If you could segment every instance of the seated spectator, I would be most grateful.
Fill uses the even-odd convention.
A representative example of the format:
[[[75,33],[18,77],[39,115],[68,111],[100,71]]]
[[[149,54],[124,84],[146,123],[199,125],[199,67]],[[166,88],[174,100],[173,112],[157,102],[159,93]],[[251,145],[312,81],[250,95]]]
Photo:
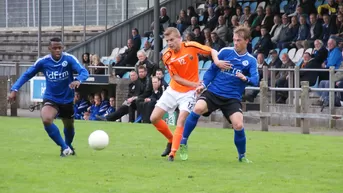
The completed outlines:
[[[146,54],[147,58],[151,61],[155,60],[154,59],[154,51],[152,49],[151,43],[149,40],[145,42],[144,45],[143,49]]]
[[[342,53],[339,47],[337,47],[337,43],[335,39],[330,38],[327,44],[328,44],[328,51],[329,49],[328,57],[324,63],[322,64],[322,68],[326,68],[327,69],[331,67],[332,65],[335,69],[339,69],[341,65],[342,59]],[[320,72],[320,80],[329,80],[329,72]]]
[[[137,55],[137,50],[133,47],[134,43],[132,39],[129,39],[127,43],[127,45],[128,49],[122,54],[123,60],[120,64],[126,67],[134,67],[138,60]],[[126,69],[116,69],[115,72],[116,75],[120,77],[121,77],[127,72],[131,70]],[[119,64],[115,65],[118,66],[119,66]]]
[[[90,64],[90,54],[88,53],[84,53],[82,56],[82,63],[84,67],[85,65],[86,69]]]
[[[329,3],[318,6],[317,11],[320,16],[321,16],[325,14],[335,14],[337,11],[337,6],[334,1],[335,0],[328,0],[328,2]]]
[[[158,65],[153,63],[152,61],[148,59],[146,53],[142,50],[141,50],[137,52],[137,55],[138,61],[136,65],[137,71],[138,71],[139,66],[144,65],[147,69],[147,76],[150,77],[155,75],[156,70],[158,67]]]
[[[194,41],[195,40],[195,36],[193,32],[188,32],[190,33],[186,33],[183,41],[185,42]]]
[[[170,20],[170,19],[168,15],[167,16],[167,11],[166,7],[161,7],[160,10],[159,22],[163,29],[167,28],[168,26],[169,28]],[[161,31],[161,34],[163,31],[165,30]]]
[[[331,34],[336,34],[337,32],[337,28],[334,22],[332,22],[330,16],[326,14],[323,17],[322,31],[321,38],[320,38],[324,43],[325,46],[326,44],[327,43],[329,38],[330,38]]]
[[[278,54],[276,50],[271,50],[269,53],[271,58],[271,62],[269,64],[270,67],[273,68],[281,68],[282,64],[282,61],[280,59]]]
[[[104,117],[100,116],[96,116],[97,120],[110,121],[115,121],[119,119],[125,115],[129,113],[129,122],[134,122],[135,118],[134,111],[136,108],[135,101],[138,95],[142,93],[143,88],[140,80],[138,80],[138,76],[136,72],[137,71],[132,70],[130,73],[130,78],[131,82],[129,85],[129,90],[128,97],[124,102],[115,112],[111,113]]]
[[[80,120],[81,120],[84,114],[87,110],[89,106],[90,103],[87,101],[81,98],[80,93],[77,91],[75,91],[74,104],[74,118]]]
[[[288,36],[289,26],[290,25],[288,16],[285,14],[283,14],[282,17],[282,26],[279,35],[273,39],[272,40],[275,45],[281,50],[282,48],[283,43],[284,43],[290,40],[291,38]]]
[[[333,34],[329,37],[334,39],[336,40],[338,45],[342,42],[343,42],[343,14],[341,13],[340,12],[337,16],[336,22],[337,30],[338,30],[336,34]],[[340,47],[342,47],[341,45]],[[343,5],[342,6],[343,8]]]
[[[110,106],[109,100],[108,97],[108,91],[105,89],[104,88],[101,92],[101,108],[99,112],[102,114],[104,110],[105,112]]]
[[[100,60],[99,56],[95,54],[92,57],[92,66],[105,66]],[[91,72],[93,72],[93,74],[105,74],[105,68],[91,68]]]
[[[305,15],[301,15],[300,18],[300,23],[296,36],[292,41],[287,44],[285,44],[286,46],[284,47],[291,48],[296,47],[296,44],[298,44],[300,49],[301,46],[300,45],[307,39],[310,33],[309,28],[306,22],[306,17]]]
[[[212,43],[211,41],[212,46],[211,47],[219,52],[222,48],[226,46],[225,42],[221,40],[215,32],[212,32],[211,35],[211,39]]]
[[[264,18],[263,18],[261,23],[261,27],[265,27],[268,32],[270,31],[274,23],[273,20],[274,16],[272,12],[271,7],[268,5],[265,9],[265,14]]]
[[[325,47],[322,41],[318,39],[316,40],[315,40],[314,44],[314,48],[312,52],[312,59],[313,57],[315,61],[320,64],[320,67],[324,62],[325,60],[326,62],[328,55],[328,51]]]
[[[218,26],[216,27],[215,28],[212,32],[216,33],[220,39],[224,42],[226,42],[227,41],[228,29],[225,25],[225,21],[223,16],[219,16],[218,19]]]
[[[115,97],[110,97],[109,102],[110,105],[107,109],[105,113],[102,117],[105,117],[110,114],[115,112]]]
[[[140,50],[141,46],[141,37],[137,28],[133,28],[131,33],[132,35],[133,44],[132,49],[137,51]]]
[[[146,123],[151,123],[150,120],[150,116],[155,106],[155,105],[162,95],[163,91],[164,92],[163,88],[161,84],[161,80],[157,77],[155,76],[151,78],[152,82],[152,86],[153,90],[151,95],[143,100],[142,100],[139,102],[138,102],[137,106],[139,106],[141,110],[142,120],[141,122]]]
[[[244,9],[243,13],[244,11],[244,13],[241,17],[239,21],[239,24],[242,25],[243,25],[246,20],[250,25],[251,25],[253,21],[253,16],[252,18],[251,10],[250,6],[246,6]]]
[[[87,111],[89,112],[89,116],[84,117],[85,120],[97,120],[96,116],[101,116],[105,113],[107,109],[102,111],[100,110],[104,109],[101,103],[101,98],[100,94],[95,94],[94,97],[94,104],[90,107],[88,107]]]
[[[263,9],[262,7],[258,7],[256,11],[257,12],[257,16],[255,13],[254,19],[251,25],[251,36],[252,38],[257,37],[258,37],[262,34],[260,34],[260,30],[262,22],[262,20],[263,20],[265,16],[264,17]]]
[[[265,57],[268,56],[269,51],[272,49],[273,49],[273,44],[271,40],[271,36],[270,35],[265,27],[262,27],[261,30],[261,37],[257,43],[256,44],[254,48],[254,54],[256,55],[258,53],[263,53]]]
[[[303,14],[309,15],[314,14],[318,13],[317,12],[315,5],[315,3],[313,1],[309,0],[301,0],[300,3],[299,7],[300,6],[302,8]]]
[[[288,72],[286,71],[281,71],[277,74],[279,75],[275,77],[276,81],[276,87],[285,88],[289,87],[288,86]],[[281,56],[282,65],[281,68],[290,68],[288,67],[294,68],[295,64],[292,62],[287,53],[286,53]],[[288,97],[288,92],[280,91],[281,92],[276,92],[276,103],[280,103],[285,104]]]
[[[208,18],[205,24],[205,28],[209,28],[211,32],[212,31],[215,29],[215,28],[217,24],[218,19],[216,18],[219,18],[215,15],[214,10],[212,7],[210,7],[207,9],[208,13]]]
[[[164,74],[162,69],[160,68],[156,70],[156,77],[158,77],[161,81],[161,85],[163,90],[166,90],[168,86],[168,84],[164,79]]]
[[[195,27],[193,31],[194,35],[194,41],[195,41],[201,44],[204,44],[205,40],[205,38],[201,32],[200,27],[196,27],[196,29]]]
[[[309,48],[314,46],[314,41],[317,39],[319,39],[322,33],[323,26],[322,28],[321,22],[318,21],[317,18],[316,14],[311,14],[310,17],[310,23],[309,34],[308,38],[302,41],[298,41],[296,44],[297,49],[304,48],[304,50],[305,50]]]
[[[290,14],[294,14],[295,13],[298,2],[298,0],[289,0],[288,2],[284,7],[285,14],[290,15]]]
[[[179,30],[180,34],[183,34],[184,30],[187,29],[187,28],[190,24],[190,20],[192,19],[188,17],[185,10],[180,10],[180,12],[176,22],[176,28]]]
[[[92,105],[94,104],[94,95],[92,92],[91,94],[87,94],[89,95],[87,96],[89,104]]]
[[[228,29],[227,34],[227,41],[229,42],[233,42],[233,33],[236,27],[240,26],[239,25],[238,21],[237,16],[233,15],[235,16],[232,16],[231,21],[231,27]]]
[[[278,47],[281,51],[284,48],[289,48],[290,45],[297,39],[297,35],[299,30],[299,25],[296,17],[294,15],[291,19],[291,23],[288,26],[288,28],[285,34],[281,34],[286,36],[282,37],[282,35],[279,43],[278,41]]]
[[[319,69],[320,67],[320,63],[318,63],[312,58],[310,53],[306,52],[305,52],[303,56],[303,61],[301,65],[300,66],[301,69]],[[303,81],[307,81],[309,82],[309,86],[314,86],[316,83],[319,73],[318,71],[300,71],[300,82]],[[300,83],[299,84],[300,86]]]
[[[259,81],[261,81],[263,78],[263,67],[266,66],[268,67],[268,65],[265,61],[264,54],[262,53],[258,53],[257,57],[257,61],[259,77]],[[259,90],[254,90],[250,93],[252,94],[248,94],[243,97],[246,100],[250,102],[254,102],[254,100],[257,96],[259,92]]]
[[[194,28],[199,27],[198,22],[198,18],[194,16],[191,18],[191,25],[188,26],[183,33],[183,37],[185,37],[186,34],[192,32],[193,32]]]
[[[204,31],[204,37],[205,39],[204,44],[207,46],[212,47],[211,32],[212,31],[208,28],[205,28]]]
[[[281,20],[279,15],[275,15],[273,19],[274,23],[274,24],[271,29],[269,33],[271,37],[271,41],[275,44],[278,41],[279,37],[282,27],[282,25]]]
[[[324,107],[329,106],[329,94],[330,92],[323,91],[321,92],[317,92],[317,94],[320,98],[316,101],[315,101],[311,104],[317,106],[322,106],[322,111]],[[337,72],[333,78],[333,79],[335,83],[335,88],[343,88],[343,73],[341,72]],[[342,93],[343,95],[343,92],[339,92],[341,93],[335,93],[335,99],[334,104],[336,107],[340,107],[341,106],[341,102],[343,98]],[[330,84],[329,80],[324,80],[320,82],[318,87],[321,88],[330,88]]]

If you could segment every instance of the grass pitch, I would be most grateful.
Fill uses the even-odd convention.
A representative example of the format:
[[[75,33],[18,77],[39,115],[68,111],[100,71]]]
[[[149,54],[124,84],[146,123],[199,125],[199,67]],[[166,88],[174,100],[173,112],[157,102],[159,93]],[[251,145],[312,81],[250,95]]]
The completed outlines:
[[[343,141],[341,137],[259,132],[247,131],[247,156],[254,163],[250,164],[244,164],[237,162],[232,130],[197,128],[189,140],[189,161],[181,161],[178,156],[173,164],[160,157],[160,153],[165,149],[166,141],[151,125],[77,121],[74,145],[78,155],[74,157],[59,158],[59,148],[50,139],[45,132],[39,119],[0,117],[1,124],[0,131],[0,193],[7,193],[123,193],[259,193],[338,193],[343,192],[343,157],[342,153]],[[94,151],[88,147],[88,137],[90,133],[98,128],[104,130],[110,135],[110,144],[104,151]],[[62,129],[62,121],[56,120],[57,125]]]

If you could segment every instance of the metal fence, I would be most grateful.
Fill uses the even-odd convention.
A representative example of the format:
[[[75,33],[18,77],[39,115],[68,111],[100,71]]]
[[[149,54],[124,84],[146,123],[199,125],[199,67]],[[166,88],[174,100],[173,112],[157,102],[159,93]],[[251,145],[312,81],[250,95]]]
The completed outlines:
[[[125,20],[154,6],[154,0],[0,0],[0,27],[4,27],[8,28],[15,27],[38,27],[38,10],[39,1],[41,1],[42,19],[42,27],[53,26],[62,26],[64,20],[64,26],[73,26],[84,25],[85,21],[87,25],[107,25],[112,26]],[[160,0],[161,2],[165,0]]]

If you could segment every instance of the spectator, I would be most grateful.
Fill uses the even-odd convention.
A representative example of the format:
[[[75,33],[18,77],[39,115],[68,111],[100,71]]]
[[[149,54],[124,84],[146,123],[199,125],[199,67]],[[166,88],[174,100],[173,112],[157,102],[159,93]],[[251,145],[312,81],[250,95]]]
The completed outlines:
[[[308,26],[306,22],[306,17],[305,15],[301,15],[300,18],[300,24],[295,42],[292,42],[291,47],[295,47],[295,46],[299,49],[303,47],[304,46],[302,46],[309,36],[310,35],[310,31]]]
[[[255,54],[259,53],[263,53],[265,55],[263,56],[268,56],[269,51],[273,48],[273,44],[271,40],[271,36],[270,35],[265,27],[262,27],[261,30],[261,37],[257,43],[256,44],[254,48],[254,52]]]
[[[275,44],[276,44],[277,40],[278,42],[279,36],[283,26],[281,22],[281,20],[279,16],[280,15],[275,15],[273,20],[274,22],[274,24],[271,29],[269,33],[271,37],[271,41]]]
[[[212,43],[211,41],[212,46],[211,47],[219,52],[222,48],[226,46],[224,41],[220,39],[216,33],[214,32],[211,33],[211,37]]]
[[[280,42],[278,44],[279,49],[282,50],[283,48],[287,48],[296,40],[299,29],[299,25],[296,17],[294,15],[291,19],[291,23],[288,26],[288,28],[283,35],[285,36],[280,36]]]
[[[320,38],[324,43],[325,46],[328,41],[329,37],[330,37],[332,33],[333,34],[337,33],[337,28],[334,23],[330,21],[330,16],[326,14],[323,17],[324,24],[323,22],[322,26],[323,27],[322,30],[321,38]]]
[[[219,16],[218,19],[218,26],[211,32],[215,32],[222,41],[225,42],[227,41],[228,29],[225,25],[225,20],[223,16]]]
[[[100,60],[99,56],[95,54],[92,57],[92,66],[97,66],[101,67],[105,66]],[[94,74],[105,74],[105,68],[92,68],[91,70],[93,73]]]
[[[134,43],[132,39],[129,39],[127,43],[127,45],[128,49],[123,53],[123,58],[124,56],[123,62],[120,64],[127,67],[134,67],[138,60],[137,55],[137,50],[134,49],[133,46]],[[128,71],[130,71],[131,70],[123,69],[116,69],[115,72],[115,74],[121,77]],[[115,66],[120,66],[118,65],[117,65]]]
[[[186,33],[185,36],[184,40],[182,40],[186,42],[193,41],[195,40],[195,36],[193,32],[188,32],[190,33]]]
[[[281,68],[282,64],[282,61],[280,59],[278,54],[276,50],[271,50],[269,53],[271,58],[271,62],[269,64],[270,67],[275,68]]]
[[[145,42],[144,45],[143,49],[142,49],[146,54],[147,58],[151,61],[155,60],[154,59],[154,51],[152,49],[151,43],[149,40]]]
[[[137,28],[133,28],[131,34],[132,32],[132,38],[133,42],[132,49],[136,51],[136,53],[139,49],[140,51],[141,45],[141,37]]]
[[[206,23],[205,24],[205,28],[209,28],[211,32],[212,31],[215,29],[215,28],[217,24],[217,20],[218,22],[217,18],[218,18],[215,14],[212,7],[210,7],[209,6],[208,11],[209,16]]]
[[[109,102],[110,105],[109,108],[108,107],[105,113],[102,117],[106,117],[108,115],[115,112],[115,97],[110,97]]]
[[[90,54],[88,53],[84,53],[82,56],[82,64],[86,67],[88,67],[90,63]]]
[[[315,3],[313,1],[309,0],[301,0],[300,2],[300,6],[302,9],[304,14],[308,15],[315,14],[317,13],[316,6],[315,8]]]
[[[256,13],[257,11],[257,15],[254,18],[254,19],[251,25],[251,34],[252,38],[260,36],[260,28],[262,23],[262,19],[263,20],[265,16],[264,17],[263,9],[262,7],[258,7]]]
[[[100,114],[103,114],[105,110],[106,111],[110,106],[110,105],[108,97],[108,91],[105,89],[104,88],[101,92],[101,109],[99,111]]]
[[[153,90],[152,87],[151,77],[148,77],[147,74],[147,68],[144,66],[140,66],[138,67],[139,81],[140,81],[143,88],[142,92],[136,98],[135,96],[135,101],[137,108],[137,115],[139,115],[141,116],[142,110],[141,107],[143,106],[139,106],[139,102],[140,104],[146,98],[150,96],[151,95]]]
[[[90,94],[88,94],[87,99],[88,97],[89,104],[92,105],[94,104],[94,94],[92,93]]]
[[[156,76],[152,77],[152,85],[153,89],[152,94],[148,97],[143,100],[145,101],[140,101],[138,105],[139,106],[141,106],[142,112],[142,122],[145,123],[151,123],[150,120],[150,116],[153,110],[155,105],[162,95],[162,94],[164,91],[161,84],[161,80],[157,77]]]
[[[328,51],[325,47],[322,41],[318,39],[316,40],[315,40],[314,44],[314,48],[312,54],[312,58],[314,58],[314,60],[318,63],[321,67],[322,65],[327,58],[328,56]]]
[[[305,52],[303,56],[303,61],[301,65],[300,64],[300,68],[305,69],[318,69],[320,68],[320,64],[318,63],[312,58],[310,53],[306,52]],[[309,82],[309,86],[314,86],[316,82],[319,75],[319,72],[317,71],[301,71],[300,74],[300,82],[303,81],[307,81]]]
[[[160,68],[156,70],[156,77],[160,79],[161,81],[161,85],[163,90],[166,90],[167,86],[168,88],[168,84],[164,79],[164,74],[162,69]]]
[[[336,10],[337,6],[334,1],[335,0],[328,0],[328,2],[329,3],[318,6],[317,11],[320,16],[326,14],[335,14],[337,10],[337,8]]]
[[[309,48],[314,46],[314,41],[317,39],[319,39],[322,33],[322,29],[323,29],[321,24],[317,19],[317,18],[316,14],[311,14],[310,17],[310,27],[309,36],[306,40],[302,41],[299,41],[296,45],[298,49],[300,48],[304,48],[305,50]]]
[[[89,102],[81,98],[80,93],[77,91],[75,91],[74,104],[74,115],[75,119],[79,119],[78,120],[82,119],[82,118],[84,114],[87,110],[89,106]]]
[[[194,28],[199,27],[198,22],[198,18],[196,17],[192,17],[191,20],[191,25],[187,27],[183,33],[183,37],[184,36],[188,33],[192,32],[194,29]]]
[[[105,111],[101,111],[100,113],[100,111],[102,108],[101,102],[101,98],[100,94],[95,94],[94,97],[94,104],[90,107],[88,107],[89,116],[84,117],[85,120],[97,120],[96,116],[101,116],[105,113],[107,109]]]
[[[155,75],[156,70],[158,67],[159,66],[155,64],[150,60],[148,59],[146,53],[142,50],[141,50],[137,52],[137,55],[138,61],[136,65],[137,70],[138,72],[139,66],[144,65],[147,70],[147,76],[150,77]]]
[[[204,44],[205,38],[201,32],[200,27],[196,27],[196,29],[195,27],[193,31],[194,35],[194,41],[195,41],[201,44]]]
[[[180,33],[181,34],[183,34],[184,30],[190,25],[190,20],[192,19],[188,17],[185,10],[181,10],[178,17],[176,22],[176,26]]]
[[[274,22],[273,21],[274,15],[272,13],[271,7],[269,6],[267,6],[265,10],[266,13],[261,23],[261,27],[264,27],[268,30],[266,31],[270,31],[272,27]]]
[[[138,80],[138,76],[136,72],[137,71],[132,70],[130,73],[130,78],[131,82],[129,85],[129,90],[128,97],[124,102],[116,111],[104,117],[100,116],[97,116],[97,119],[105,121],[115,121],[119,119],[130,112],[135,112],[132,110],[137,108],[134,101],[137,96],[142,93],[142,86],[141,81]],[[135,118],[134,114],[129,114],[129,122],[134,122]]]
[[[164,29],[168,27],[169,27],[170,19],[168,15],[167,16],[167,11],[166,7],[161,7],[160,10],[160,15],[159,20],[160,24],[162,27]],[[165,30],[161,31],[161,34],[163,31]]]
[[[336,40],[338,45],[342,42],[343,42],[343,14],[341,13],[340,12],[337,16],[336,22],[337,30],[338,30],[336,34],[332,34],[330,38],[332,38]],[[343,5],[340,6],[343,8]]]
[[[251,12],[250,6],[246,6],[244,9],[244,12],[239,21],[240,24],[243,25],[245,21],[249,21],[247,22],[251,25],[253,21],[253,18]]]
[[[277,78],[276,76],[276,87],[287,88],[288,86],[288,72],[286,71],[280,71],[278,74]],[[282,65],[281,68],[294,68],[295,65],[291,60],[288,55],[286,53],[281,56]],[[276,103],[282,103],[282,104],[286,103],[286,101],[288,97],[288,92],[287,92],[279,91],[281,92],[276,92]]]

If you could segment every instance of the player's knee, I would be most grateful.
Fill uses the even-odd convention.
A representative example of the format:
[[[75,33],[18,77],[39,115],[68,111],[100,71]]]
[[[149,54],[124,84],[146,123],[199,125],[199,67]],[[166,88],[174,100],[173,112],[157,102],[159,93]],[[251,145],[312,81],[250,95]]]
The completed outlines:
[[[157,122],[158,121],[158,117],[154,114],[151,114],[150,117],[150,122],[153,124]]]
[[[234,122],[233,121],[232,126],[234,130],[238,130],[238,131],[243,129],[243,122],[239,121],[240,122]]]
[[[47,126],[52,124],[54,119],[51,117],[44,117],[44,116],[40,119],[42,119],[43,124]]]

